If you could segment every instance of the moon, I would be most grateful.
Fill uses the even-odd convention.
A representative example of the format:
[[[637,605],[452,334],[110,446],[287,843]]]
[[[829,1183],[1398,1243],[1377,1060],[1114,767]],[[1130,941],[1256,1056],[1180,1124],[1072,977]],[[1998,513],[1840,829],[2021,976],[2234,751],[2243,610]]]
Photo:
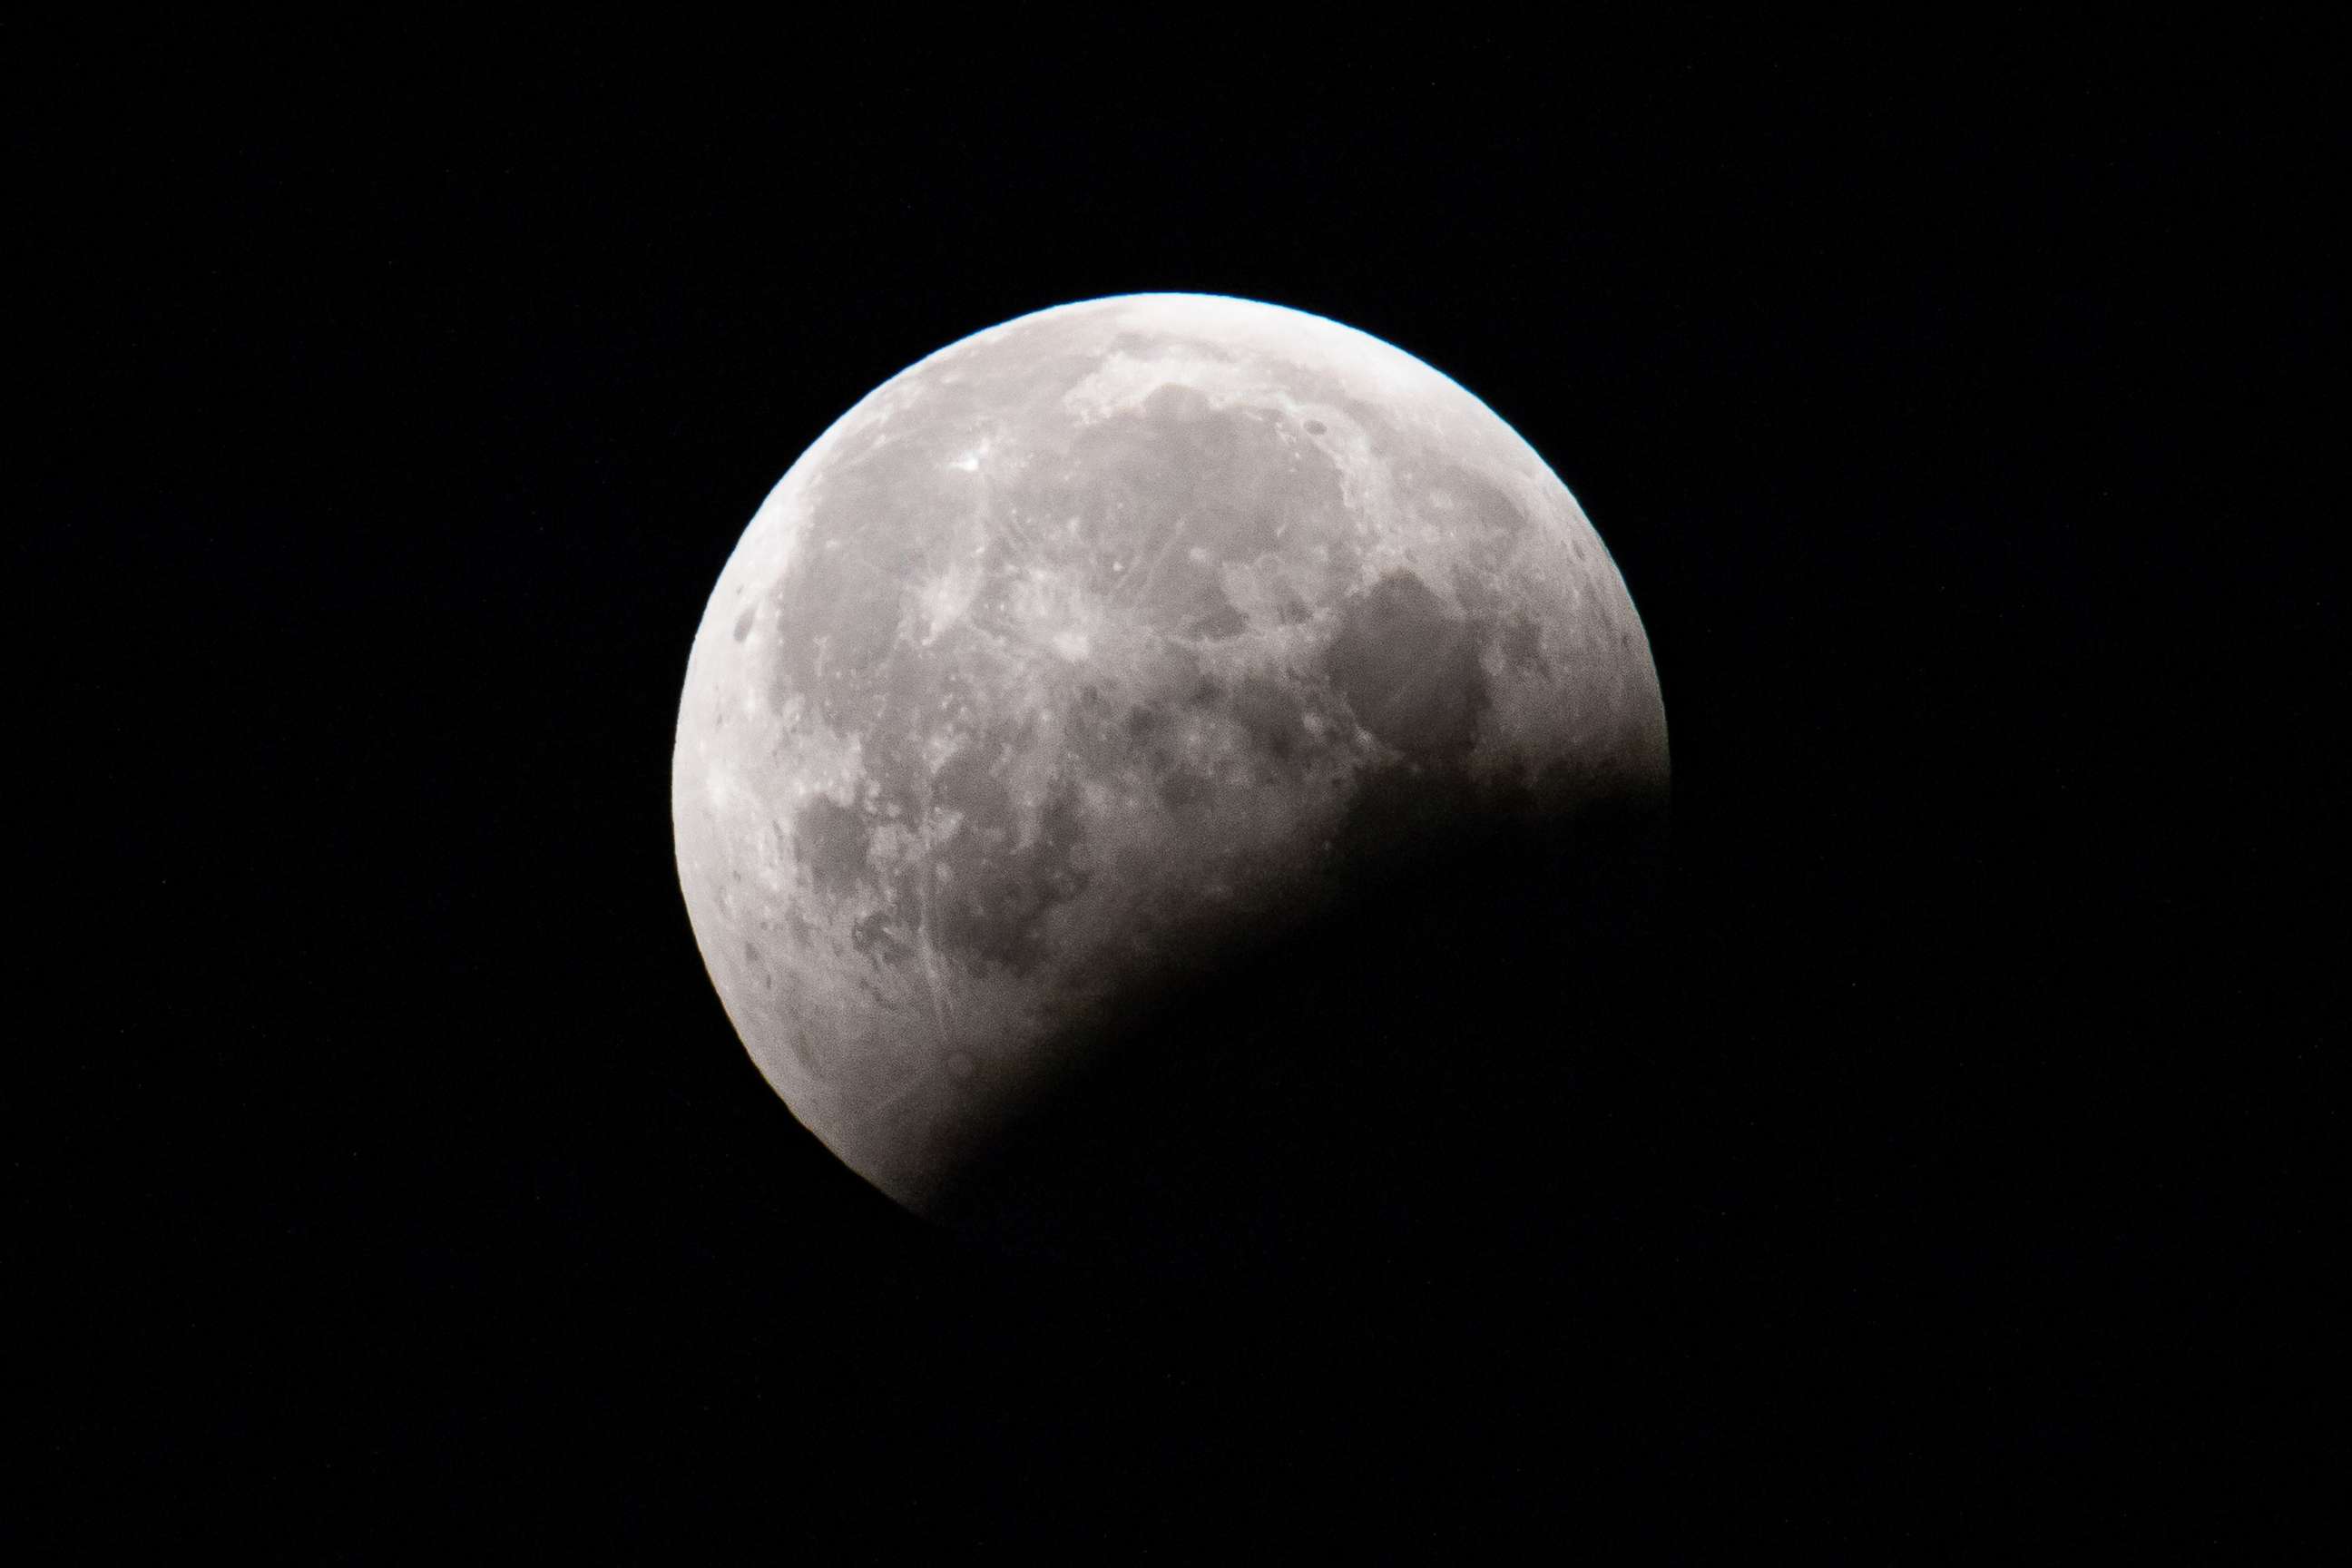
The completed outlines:
[[[1561,480],[1506,422],[1447,376],[1384,342],[1316,315],[1221,295],[1145,294],[1089,300],[1026,315],[944,347],[870,392],[802,454],[753,516],[719,578],[690,650],[675,741],[672,807],[680,888],[711,981],[751,1058],[799,1121],[850,1167],[903,1206],[937,1218],[1060,1089],[1136,1045],[1166,999],[1325,922],[1371,908],[1477,845],[1571,842],[1614,803],[1663,800],[1669,760],[1660,687],[1644,630],[1610,553]]]

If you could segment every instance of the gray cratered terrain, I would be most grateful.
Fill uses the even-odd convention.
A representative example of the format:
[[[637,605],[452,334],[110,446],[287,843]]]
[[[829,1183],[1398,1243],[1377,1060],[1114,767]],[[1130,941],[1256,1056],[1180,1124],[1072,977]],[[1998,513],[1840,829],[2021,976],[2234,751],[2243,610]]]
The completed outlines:
[[[752,1058],[800,1120],[852,1167],[904,1205],[935,1215],[1033,1107],[1094,1058],[1116,1053],[1161,998],[1383,886],[1386,874],[1499,826],[1556,837],[1608,802],[1663,796],[1668,755],[1659,687],[1643,628],[1614,564],[1567,489],[1512,428],[1460,386],[1393,346],[1318,317],[1226,297],[1142,294],[1054,308],[975,334],[909,367],[858,403],[799,458],[755,515],[717,583],[689,658],[674,757],[674,824],[683,894],[714,984]]]

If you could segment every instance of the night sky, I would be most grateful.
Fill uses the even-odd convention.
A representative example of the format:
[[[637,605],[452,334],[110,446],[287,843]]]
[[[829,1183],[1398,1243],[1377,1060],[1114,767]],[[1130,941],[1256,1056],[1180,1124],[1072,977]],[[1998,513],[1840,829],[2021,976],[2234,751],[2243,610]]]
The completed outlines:
[[[9,332],[36,408],[17,447],[23,847],[32,865],[7,1289],[33,1315],[14,1342],[34,1448],[31,1560],[103,1552],[122,1531],[331,1562],[479,1550],[640,1557],[683,1541],[782,1560],[1057,1545],[1107,1563],[1356,1549],[1434,1559],[1524,1536],[1555,1557],[1615,1540],[1803,1542],[1904,1561],[1970,1539],[2222,1541],[2294,1528],[2342,1448],[2318,1441],[2322,1152],[2343,1125],[2318,1077],[2343,936],[2323,721],[2340,717],[2339,585],[2305,557],[2342,498],[2299,480],[2342,312],[2323,239],[2344,152],[2308,40],[2175,37],[1721,39],[1693,25],[1626,52],[1495,28],[1292,52],[1202,21],[1129,41],[1018,14],[1003,33],[917,42],[912,16],[819,37],[131,32],[16,42],[11,247],[37,266]],[[803,1132],[739,1045],[701,966],[670,854],[669,755],[687,652],[717,572],[767,489],[838,414],[894,372],[966,333],[1061,301],[1153,289],[1237,293],[1327,315],[1391,342],[1474,390],[1555,467],[1611,548],[1651,636],[1672,730],[1675,837],[1656,915],[1599,973],[1328,1016],[1382,1052],[1507,1050],[1544,1064],[1527,1093],[1334,1108],[1297,1144],[1325,1172],[1360,1161],[1383,1206],[1285,1231],[1273,1264],[1184,1254],[1094,1268],[961,1241],[899,1213]]]

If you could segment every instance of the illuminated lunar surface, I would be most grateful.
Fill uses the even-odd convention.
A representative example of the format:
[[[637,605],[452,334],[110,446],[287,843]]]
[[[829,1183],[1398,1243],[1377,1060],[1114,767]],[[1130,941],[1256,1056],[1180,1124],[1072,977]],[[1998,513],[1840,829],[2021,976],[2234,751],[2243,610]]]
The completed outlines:
[[[1470,393],[1403,352],[1326,319],[1226,297],[1142,294],[1054,308],[976,334],[920,361],[861,400],[798,459],[755,515],[719,579],[690,653],[674,755],[673,804],[680,884],[709,973],[750,1054],[800,1121],[850,1166],[907,1207],[932,1215],[1048,1091],[1120,1042],[1152,1001],[1382,888],[1384,870],[1497,826],[1555,831],[1607,801],[1663,796],[1668,770],[1664,717],[1647,640],[1618,572],[1576,501],[1533,449]]]

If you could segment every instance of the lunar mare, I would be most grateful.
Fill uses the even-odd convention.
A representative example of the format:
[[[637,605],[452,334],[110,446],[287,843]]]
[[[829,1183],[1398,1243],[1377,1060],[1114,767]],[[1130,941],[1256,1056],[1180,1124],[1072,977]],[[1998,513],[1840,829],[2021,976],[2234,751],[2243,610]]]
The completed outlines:
[[[719,579],[689,655],[674,755],[673,814],[682,892],[713,983],[751,1055],[798,1118],[854,1169],[906,1206],[930,1214],[1019,1113],[1089,1055],[1115,1048],[1120,1018],[1170,980],[1267,941],[1375,879],[1382,865],[1473,820],[1569,822],[1599,801],[1664,793],[1665,721],[1647,639],[1614,564],[1568,489],[1521,437],[1464,388],[1389,344],[1316,316],[1226,297],[1140,294],[1049,309],[966,338],[900,373],[850,409],[800,458],[757,511]]]

